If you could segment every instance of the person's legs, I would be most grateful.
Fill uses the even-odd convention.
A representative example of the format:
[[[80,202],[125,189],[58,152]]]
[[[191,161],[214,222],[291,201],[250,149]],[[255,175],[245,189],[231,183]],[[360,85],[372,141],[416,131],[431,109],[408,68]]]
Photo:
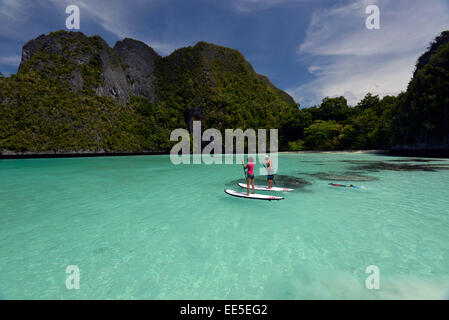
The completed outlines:
[[[268,183],[268,189],[271,189],[273,184],[273,177],[274,176],[270,175],[267,177]]]
[[[249,178],[247,178],[247,194],[245,195],[249,195],[250,193],[250,187],[251,179]]]
[[[255,194],[255,187],[254,183],[254,179],[255,178],[251,179],[252,189],[253,187],[253,192],[251,193]]]

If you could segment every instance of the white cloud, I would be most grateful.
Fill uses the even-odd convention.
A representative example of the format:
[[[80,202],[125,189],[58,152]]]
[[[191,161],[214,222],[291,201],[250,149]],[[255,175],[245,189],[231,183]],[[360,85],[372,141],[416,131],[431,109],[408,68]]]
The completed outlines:
[[[0,3],[0,19],[3,20],[7,19],[8,20],[18,20],[22,19],[22,16],[23,10],[25,6],[25,2],[22,0],[1,0]]]
[[[31,7],[30,2],[26,2],[25,0],[0,0],[0,36],[5,38],[14,39],[23,39],[23,32],[22,27],[26,24],[29,17]]]
[[[105,30],[113,34],[121,39],[127,38],[133,38],[144,42],[163,55],[167,55],[177,48],[176,44],[159,39],[156,37],[147,37],[144,39],[135,34],[133,27],[134,21],[133,16],[136,10],[140,10],[140,7],[144,7],[146,10],[150,10],[152,6],[157,4],[161,0],[145,1],[133,1],[131,6],[126,1],[116,0],[101,1],[81,0],[76,1],[70,0],[50,0],[55,6],[64,7],[71,4],[75,4],[79,6],[81,14],[81,29],[83,22],[83,16],[89,18],[93,18]]]
[[[313,74],[316,78],[309,83],[287,90],[298,101],[304,105],[318,104],[326,96],[334,96],[345,95],[351,104],[357,103],[366,93],[370,92],[381,96],[397,94],[405,89],[412,75],[417,58],[425,51],[429,43],[444,30],[449,28],[449,13],[443,0],[430,0],[425,2],[418,0],[381,0],[375,1],[359,0],[343,6],[336,6],[313,14],[304,42],[298,48],[298,57],[310,59],[313,63],[309,68],[309,72]],[[366,5],[377,3],[380,9],[381,30],[368,30],[365,26],[366,15],[365,10]]]
[[[369,92],[382,96],[389,95],[395,95],[405,89],[412,75],[416,58],[414,54],[409,55],[390,57],[387,60],[382,57],[376,60],[354,59],[354,57],[340,57],[327,66],[323,66],[318,75],[313,81],[293,89],[287,90],[297,101],[306,106],[317,104],[326,96],[333,97],[342,95],[346,97],[349,104],[354,105],[364,97]]]
[[[171,43],[167,42],[163,42],[148,40],[141,40],[151,47],[160,54],[164,56],[168,55],[175,50],[185,45],[178,44],[178,45]]]
[[[251,12],[259,10],[269,9],[270,8],[282,4],[296,2],[306,2],[321,1],[319,0],[232,0],[233,6],[237,11],[242,13]]]
[[[10,56],[0,57],[0,64],[3,64],[11,66],[16,66],[20,63],[21,59],[22,58],[18,55],[13,55],[15,56]]]
[[[126,37],[129,32],[129,28],[127,23],[130,19],[126,14],[127,4],[126,2],[114,0],[104,1],[75,0],[48,0],[63,13],[68,5],[77,5],[80,9],[81,29],[83,24],[84,19],[93,19],[103,28],[121,38]]]
[[[310,73],[314,75],[321,75],[325,72],[324,71],[323,67],[314,65],[310,66],[308,68],[309,73]]]

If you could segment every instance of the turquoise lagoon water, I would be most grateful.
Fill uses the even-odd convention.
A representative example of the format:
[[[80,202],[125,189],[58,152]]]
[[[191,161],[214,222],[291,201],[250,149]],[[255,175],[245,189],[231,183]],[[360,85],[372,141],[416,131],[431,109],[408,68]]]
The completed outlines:
[[[406,299],[449,299],[449,171],[439,167],[449,166],[449,160],[424,162],[420,159],[396,158],[373,154],[335,153],[314,153],[310,154],[280,154],[278,174],[303,179],[308,183],[287,194],[284,201],[265,201],[241,199],[225,195],[224,188],[239,189],[236,183],[243,175],[241,165],[172,165],[168,156],[146,156],[55,159],[0,160],[0,298],[5,299]],[[370,290],[365,287],[366,267],[376,265],[380,272],[380,290]],[[66,289],[67,265],[78,265],[80,272],[80,290]],[[332,187],[327,184],[332,181],[357,185],[360,189]]]

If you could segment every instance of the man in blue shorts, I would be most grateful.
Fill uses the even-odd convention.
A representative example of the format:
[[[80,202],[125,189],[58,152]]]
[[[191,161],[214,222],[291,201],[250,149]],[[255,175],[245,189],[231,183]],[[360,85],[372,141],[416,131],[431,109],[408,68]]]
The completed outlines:
[[[267,171],[268,189],[271,189],[273,186],[274,174],[274,170],[272,160],[267,156],[269,155],[265,155],[266,165]]]

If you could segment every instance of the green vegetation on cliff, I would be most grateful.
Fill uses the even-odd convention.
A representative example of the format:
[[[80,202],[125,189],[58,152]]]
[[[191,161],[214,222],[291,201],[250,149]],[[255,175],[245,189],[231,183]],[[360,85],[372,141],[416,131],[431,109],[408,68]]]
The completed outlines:
[[[193,47],[184,48],[177,50],[169,56],[158,61],[156,65],[156,76],[158,80],[156,90],[158,103],[179,111],[181,127],[190,126],[193,119],[201,120],[204,128],[215,128],[223,131],[227,128],[240,128],[244,130],[250,128],[282,128],[287,125],[289,120],[298,116],[299,110],[293,100],[287,100],[280,90],[271,85],[262,79],[238,51],[206,43],[201,42]],[[281,146],[287,146],[288,136],[281,135]]]
[[[409,85],[406,93],[400,96],[401,100],[397,107],[397,112],[392,123],[393,144],[409,148],[449,149],[449,31],[445,31],[433,42],[426,53],[421,56],[417,63],[415,74]]]
[[[4,78],[1,83],[0,128],[0,149],[16,152],[72,152],[133,151],[141,150],[142,142],[138,135],[138,121],[134,112],[127,106],[120,105],[111,98],[97,96],[93,94],[75,94],[65,83],[48,77],[44,73],[34,72],[20,73],[9,78]]]

